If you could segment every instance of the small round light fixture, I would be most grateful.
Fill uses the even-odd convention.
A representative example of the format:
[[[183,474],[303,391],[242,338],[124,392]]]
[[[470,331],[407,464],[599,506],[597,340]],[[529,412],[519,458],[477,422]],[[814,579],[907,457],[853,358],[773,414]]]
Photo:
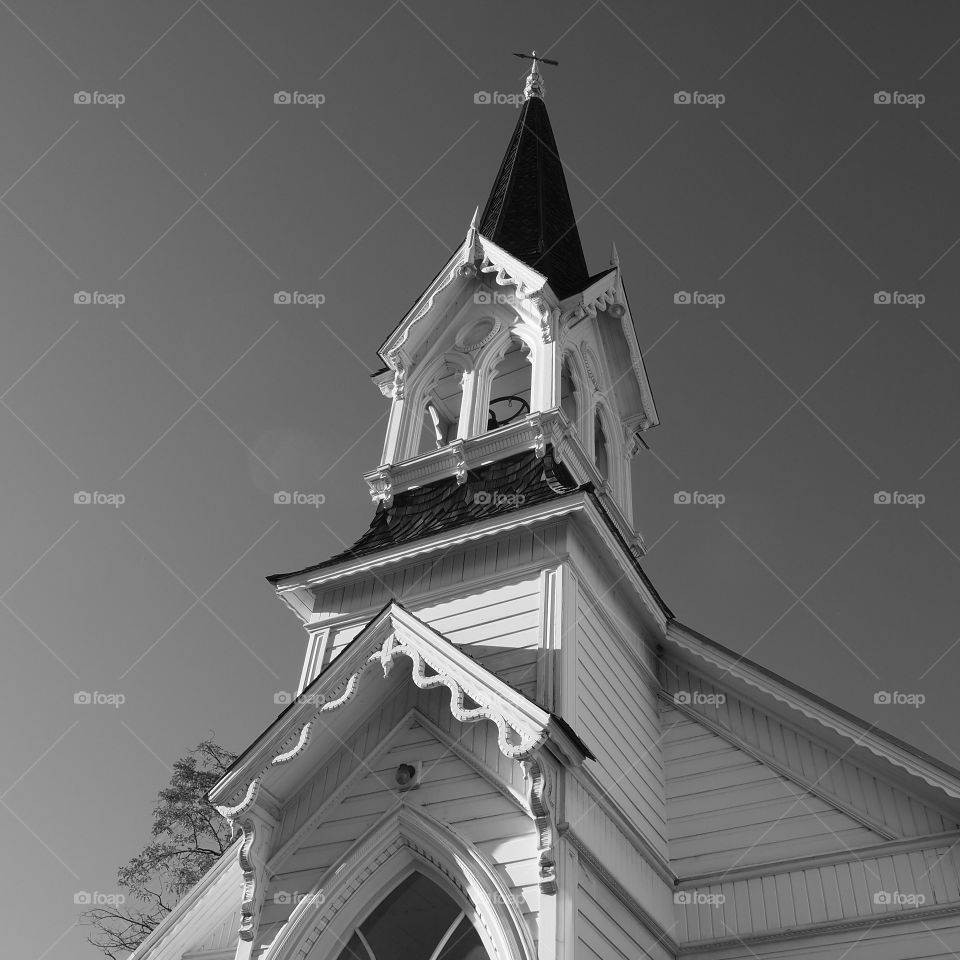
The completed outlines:
[[[397,768],[395,775],[395,780],[400,790],[410,790],[418,785],[419,777],[419,764],[415,765],[408,763],[401,763]]]

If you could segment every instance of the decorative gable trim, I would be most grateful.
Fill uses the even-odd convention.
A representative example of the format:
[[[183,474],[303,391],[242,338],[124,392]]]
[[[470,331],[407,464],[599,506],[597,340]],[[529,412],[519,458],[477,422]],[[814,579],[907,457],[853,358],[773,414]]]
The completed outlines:
[[[455,645],[393,601],[384,608],[336,660],[300,695],[287,716],[278,719],[273,733],[210,791],[210,798],[220,813],[234,824],[239,820],[247,837],[248,814],[255,806],[264,781],[273,767],[294,761],[304,753],[314,726],[324,714],[336,710],[352,700],[366,671],[378,664],[388,676],[398,656],[412,661],[411,678],[420,689],[435,689],[444,685],[450,692],[450,711],[462,723],[489,720],[496,725],[499,749],[506,758],[523,762],[528,784],[527,802],[537,827],[541,893],[556,893],[556,870],[553,850],[558,840],[555,821],[556,765],[579,765],[587,754],[584,748],[548,713],[461,652]],[[258,909],[255,898],[244,893],[244,929],[255,928]],[[244,865],[241,851],[241,865],[252,892],[261,887]],[[270,850],[264,849],[259,860],[266,860]]]

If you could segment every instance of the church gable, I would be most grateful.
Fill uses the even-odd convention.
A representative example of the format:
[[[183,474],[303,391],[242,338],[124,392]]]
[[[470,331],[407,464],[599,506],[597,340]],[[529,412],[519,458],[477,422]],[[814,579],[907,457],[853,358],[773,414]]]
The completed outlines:
[[[387,717],[413,700],[415,704],[386,736],[381,737],[372,751],[355,762],[353,772],[304,819],[304,826],[276,852],[270,864],[271,879],[267,888],[261,923],[261,944],[272,942],[299,901],[311,893],[323,895],[323,883],[335,880],[336,869],[348,859],[359,841],[398,806],[415,808],[443,824],[476,850],[499,875],[534,932],[539,899],[536,828],[523,802],[522,771],[515,762],[502,772],[487,762],[500,756],[495,728],[488,724],[463,727],[444,710],[439,691],[422,692],[413,687],[414,698],[398,698],[383,711]],[[416,787],[406,790],[397,785],[396,775],[402,764],[415,770]],[[283,814],[286,822],[289,811],[302,805],[303,797],[292,799]],[[378,716],[366,724],[368,737],[370,724],[382,725]],[[335,770],[339,759],[335,755],[327,765]]]

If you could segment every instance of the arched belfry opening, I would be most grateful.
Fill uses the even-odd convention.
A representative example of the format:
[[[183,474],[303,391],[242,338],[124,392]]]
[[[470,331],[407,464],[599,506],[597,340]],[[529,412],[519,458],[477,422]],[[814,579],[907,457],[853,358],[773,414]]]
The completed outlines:
[[[598,472],[605,481],[610,482],[610,466],[608,441],[601,413],[597,411],[594,418],[594,459]]]
[[[463,368],[445,358],[431,378],[420,399],[420,428],[415,449],[412,455],[419,455],[441,447],[456,440],[459,434],[463,403]]]
[[[364,918],[354,927],[348,941],[335,960],[489,960],[489,955],[476,929],[460,906],[434,881],[417,870],[400,883]]]
[[[576,427],[578,420],[578,408],[577,385],[570,364],[569,358],[565,357],[561,366],[560,387],[560,406],[570,423]]]
[[[532,369],[528,348],[518,336],[511,335],[500,359],[493,368],[486,418],[486,430],[497,429],[529,413],[531,409]]]

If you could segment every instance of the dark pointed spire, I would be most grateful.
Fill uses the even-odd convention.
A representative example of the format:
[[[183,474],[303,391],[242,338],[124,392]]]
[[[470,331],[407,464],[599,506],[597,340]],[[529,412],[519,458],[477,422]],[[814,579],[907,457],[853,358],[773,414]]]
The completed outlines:
[[[480,221],[479,232],[533,268],[546,275],[551,287],[561,299],[585,287],[589,276],[560,158],[543,99],[542,80],[535,61],[526,83],[525,98],[515,129]]]

